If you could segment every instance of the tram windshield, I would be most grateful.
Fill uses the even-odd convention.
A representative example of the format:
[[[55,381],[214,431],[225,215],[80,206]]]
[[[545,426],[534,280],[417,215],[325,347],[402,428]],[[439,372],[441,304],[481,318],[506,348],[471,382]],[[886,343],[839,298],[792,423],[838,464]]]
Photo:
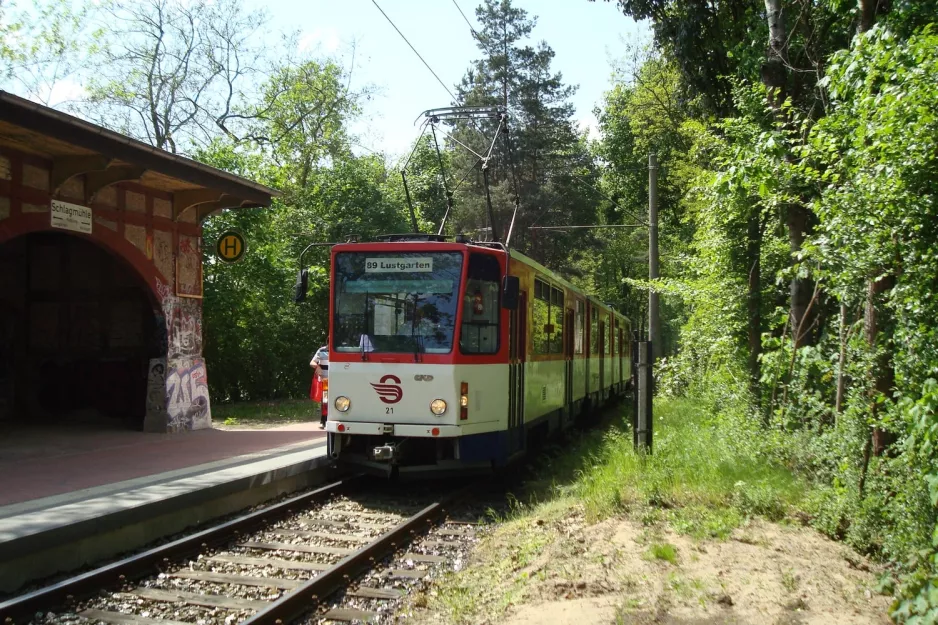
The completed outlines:
[[[344,252],[336,255],[335,262],[333,339],[335,352],[448,353],[452,350],[463,258],[460,252],[391,253],[384,252]]]

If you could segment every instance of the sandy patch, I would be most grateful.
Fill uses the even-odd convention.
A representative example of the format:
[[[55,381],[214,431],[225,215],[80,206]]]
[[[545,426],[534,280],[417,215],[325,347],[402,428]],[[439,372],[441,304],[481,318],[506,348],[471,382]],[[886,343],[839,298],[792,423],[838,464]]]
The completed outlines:
[[[754,521],[735,531],[728,541],[700,541],[675,533],[664,524],[645,526],[633,519],[620,517],[590,526],[577,516],[554,521],[513,521],[488,536],[474,556],[469,568],[430,592],[442,601],[431,601],[429,609],[414,609],[406,620],[410,622],[505,623],[509,625],[583,625],[595,623],[698,625],[723,624],[810,625],[866,625],[890,623],[886,613],[891,599],[875,593],[875,567],[843,545],[836,543],[807,528]],[[454,606],[447,584],[475,593],[474,607]]]

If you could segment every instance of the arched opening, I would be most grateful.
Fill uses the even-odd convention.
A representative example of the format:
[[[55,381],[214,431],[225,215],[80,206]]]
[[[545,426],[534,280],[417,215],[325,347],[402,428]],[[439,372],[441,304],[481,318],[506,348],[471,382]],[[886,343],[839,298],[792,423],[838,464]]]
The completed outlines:
[[[18,426],[93,424],[108,427],[142,429],[146,409],[147,375],[150,358],[166,356],[165,328],[151,291],[130,263],[88,239],[59,232],[33,232],[0,244],[0,423]]]

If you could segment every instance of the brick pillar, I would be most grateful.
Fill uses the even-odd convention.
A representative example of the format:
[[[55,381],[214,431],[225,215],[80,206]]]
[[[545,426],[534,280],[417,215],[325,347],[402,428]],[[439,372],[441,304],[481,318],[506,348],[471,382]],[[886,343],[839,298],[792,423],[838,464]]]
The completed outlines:
[[[158,326],[162,321],[166,331],[166,357],[151,359],[149,365],[147,391],[147,407],[144,429],[149,432],[177,432],[207,428],[211,427],[211,413],[208,389],[206,364],[202,355],[202,313],[201,300],[170,295],[164,291],[162,295],[162,320],[158,320]]]

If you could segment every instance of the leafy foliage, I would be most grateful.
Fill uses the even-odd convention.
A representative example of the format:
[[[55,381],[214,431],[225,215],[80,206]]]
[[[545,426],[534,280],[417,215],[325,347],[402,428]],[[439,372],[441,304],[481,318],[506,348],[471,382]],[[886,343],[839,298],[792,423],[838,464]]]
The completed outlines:
[[[561,270],[570,268],[571,250],[588,250],[595,241],[587,231],[536,231],[529,228],[571,225],[589,225],[595,223],[600,196],[596,193],[598,173],[585,138],[578,133],[573,121],[573,106],[570,100],[577,87],[564,83],[563,76],[551,68],[554,52],[545,41],[532,46],[528,42],[537,20],[507,0],[485,0],[475,11],[480,27],[475,35],[482,57],[472,63],[456,92],[460,104],[468,106],[494,106],[507,111],[510,132],[506,140],[497,142],[491,160],[487,163],[496,223],[504,240],[510,226],[517,196],[520,205],[510,244],[540,261]],[[456,197],[455,230],[475,234],[488,226],[487,207],[482,172],[472,170],[478,159],[450,142],[453,169],[457,172],[472,172]],[[497,120],[474,124],[460,123],[454,130],[454,137],[472,148],[478,154],[485,154],[498,124]]]
[[[913,623],[934,622],[938,607],[936,460],[934,455],[936,360],[934,318],[936,214],[938,75],[935,28],[938,12],[919,3],[776,2],[787,41],[769,43],[775,59],[766,54],[766,13],[735,2],[677,3],[666,0],[619,0],[620,9],[632,17],[650,19],[659,53],[645,57],[618,79],[599,113],[604,137],[597,150],[605,165],[603,182],[621,205],[644,201],[643,174],[636,169],[647,151],[662,153],[662,279],[653,285],[633,278],[625,281],[634,288],[656,288],[671,303],[679,338],[660,368],[659,390],[676,396],[738,398],[712,404],[716,415],[734,412],[742,399],[762,457],[799,470],[813,483],[806,505],[817,528],[891,563],[898,600],[892,617]],[[643,245],[637,236],[610,247],[602,262],[625,265]],[[813,288],[796,319],[794,286]],[[740,437],[739,422],[718,419],[725,437]]]

